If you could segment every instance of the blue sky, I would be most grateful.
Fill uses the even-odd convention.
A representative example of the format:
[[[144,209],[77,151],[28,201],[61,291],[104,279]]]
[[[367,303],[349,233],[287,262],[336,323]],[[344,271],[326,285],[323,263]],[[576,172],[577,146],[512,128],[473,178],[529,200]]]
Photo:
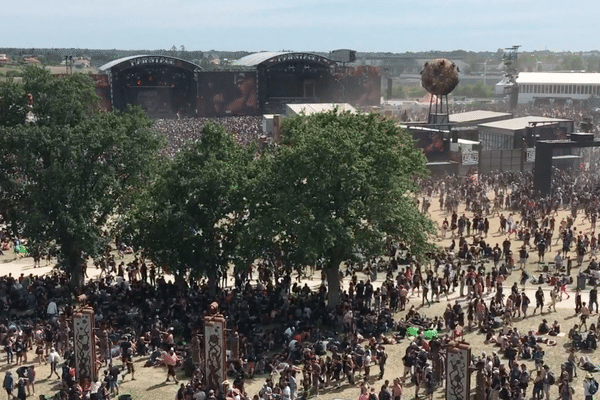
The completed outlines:
[[[597,20],[600,15],[600,2],[588,0],[570,2],[553,0],[538,1],[494,0],[423,0],[419,1],[391,0],[360,1],[356,0],[297,0],[293,1],[271,0],[117,0],[92,1],[86,0],[29,0],[24,2],[10,1],[4,3],[0,15],[0,47],[29,47],[56,48],[69,47],[111,49],[165,49],[183,45],[189,50],[229,50],[260,51],[264,50],[325,51],[341,48],[349,48],[364,52],[375,51],[395,52],[441,50],[493,51],[518,44],[523,46],[521,50],[583,51],[599,49],[600,25]]]

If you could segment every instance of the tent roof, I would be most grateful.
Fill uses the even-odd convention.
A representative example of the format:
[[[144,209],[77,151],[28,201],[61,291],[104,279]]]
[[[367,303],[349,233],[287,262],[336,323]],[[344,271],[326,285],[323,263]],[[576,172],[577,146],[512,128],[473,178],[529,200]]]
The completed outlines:
[[[513,115],[509,113],[496,112],[481,110],[470,111],[461,113],[451,114],[449,116],[449,121],[453,123],[465,123],[470,122],[477,123],[477,121],[486,120],[494,118],[509,118]]]

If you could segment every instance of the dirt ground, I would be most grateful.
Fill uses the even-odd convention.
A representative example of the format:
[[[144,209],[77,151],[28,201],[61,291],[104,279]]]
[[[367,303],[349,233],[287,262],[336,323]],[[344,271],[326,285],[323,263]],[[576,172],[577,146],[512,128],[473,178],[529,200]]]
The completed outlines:
[[[120,394],[131,394],[133,399],[161,400],[174,398],[178,387],[174,382],[165,383],[166,368],[162,367],[143,368],[145,358],[135,358],[136,380],[132,381],[130,376],[126,376],[124,381],[120,382]],[[513,323],[522,333],[536,329],[544,317],[551,323],[556,319],[561,325],[561,331],[566,333],[580,319],[574,316],[574,285],[568,288],[572,298],[557,303],[557,312],[537,314]],[[52,270],[50,266],[34,269],[32,258],[16,258],[12,251],[0,257],[2,273],[18,276],[22,273],[46,274]],[[388,357],[384,379],[392,381],[403,374],[402,356],[411,340],[407,339],[395,345],[386,346]],[[557,337],[557,345],[552,347],[544,346],[545,361],[559,376],[561,364],[567,359],[568,340],[566,335]],[[36,399],[38,394],[53,395],[59,388],[59,382],[54,379],[46,379],[49,374],[49,365],[42,364],[37,368]],[[359,388],[355,385],[350,385],[345,382],[339,389],[327,388],[321,391],[320,398],[325,400],[342,399],[356,399],[359,395]],[[488,354],[495,349],[492,344],[484,344],[484,336],[475,332],[465,332],[465,339],[471,346],[474,357],[484,351]],[[496,215],[490,219],[490,232],[488,240],[493,246],[497,241],[501,246],[504,236],[497,234],[500,219]],[[429,317],[441,316],[447,304],[445,300],[419,309],[419,311]],[[246,389],[250,396],[257,394],[265,378],[265,376],[246,381]],[[573,385],[575,389],[574,399],[583,397],[582,383],[586,372],[579,369]],[[537,259],[537,252],[532,251],[526,268],[531,275],[539,275]],[[431,218],[441,224],[445,215],[438,207],[437,199],[432,199]],[[519,279],[519,273],[515,272],[504,282],[505,293],[509,292],[511,285]],[[0,373],[9,370],[15,372],[17,365],[5,365],[5,355],[0,357]],[[575,223],[577,230],[586,232],[590,229],[589,222],[582,222],[582,214]],[[410,384],[404,388],[403,399],[414,399],[414,387]],[[600,364],[600,359],[595,354],[578,351],[577,356],[586,355],[590,357],[592,362]],[[526,290],[533,301],[537,286],[526,284]],[[434,394],[435,399],[445,398],[444,388],[439,387]],[[547,251],[546,261],[550,261],[560,246],[553,246],[553,251]],[[415,294],[408,303],[420,306],[422,300]],[[378,390],[384,382],[371,379],[370,384]],[[551,398],[556,398],[559,392],[555,384],[550,391]],[[567,212],[562,210],[556,218],[558,228],[561,218],[566,217]],[[319,276],[308,280],[310,285],[315,286],[319,284]],[[92,268],[87,270],[90,278],[95,276],[99,271]],[[439,241],[439,245],[447,246],[451,243],[449,238]],[[588,301],[588,289],[581,292],[583,301]],[[458,298],[457,293],[450,295],[448,301],[453,303]],[[598,323],[599,314],[593,314],[590,322]],[[543,288],[548,300],[550,288],[546,284]],[[34,354],[30,351],[28,356],[29,364],[34,360]],[[382,272],[374,285],[380,284],[384,277]],[[513,249],[518,248],[521,243],[513,239]],[[533,362],[525,360],[530,370],[534,369]],[[403,317],[404,311],[396,314],[396,319]],[[578,269],[574,268],[572,274],[575,279]],[[378,372],[378,368],[373,366],[372,375]],[[474,374],[471,381],[474,390],[475,380]],[[584,267],[589,261],[588,255],[584,262]],[[180,375],[181,383],[186,378]],[[469,212],[465,212],[468,217],[473,215]],[[461,207],[459,215],[465,211]],[[486,267],[491,269],[491,263]],[[348,277],[344,283],[348,283]]]

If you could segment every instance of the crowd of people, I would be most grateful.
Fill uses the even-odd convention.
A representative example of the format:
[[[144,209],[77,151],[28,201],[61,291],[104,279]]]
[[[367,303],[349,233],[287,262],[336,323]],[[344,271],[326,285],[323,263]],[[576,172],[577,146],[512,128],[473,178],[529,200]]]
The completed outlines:
[[[262,124],[263,118],[260,116],[231,116],[233,117],[209,118],[195,118],[161,119],[155,120],[154,127],[157,131],[165,135],[167,142],[167,155],[172,157],[183,148],[186,144],[195,142],[200,138],[205,125],[207,121],[213,122],[223,125],[227,131],[233,133],[236,139],[244,145],[259,139],[264,133]]]
[[[191,281],[184,287],[167,280],[161,271],[138,254],[125,259],[126,245],[97,266],[103,272],[80,291],[71,291],[67,281],[58,271],[46,276],[25,275],[0,277],[0,342],[4,347],[7,363],[17,369],[6,373],[3,386],[9,395],[22,398],[35,393],[36,367],[48,362],[51,373],[61,379],[60,398],[103,400],[119,395],[119,383],[144,372],[135,370],[135,358],[147,357],[146,367],[161,365],[166,368],[166,382],[186,377],[177,391],[176,399],[294,400],[345,387],[360,387],[360,400],[399,400],[407,397],[409,387],[431,399],[436,388],[444,385],[444,357],[448,344],[476,331],[484,335],[486,344],[495,350],[473,357],[471,365],[482,399],[522,399],[530,395],[548,400],[555,387],[561,399],[570,400],[578,390],[571,385],[579,367],[586,371],[583,395],[592,396],[599,387],[592,374],[597,368],[592,360],[576,357],[575,352],[596,347],[599,321],[592,321],[593,305],[598,313],[596,282],[600,277],[596,256],[600,240],[595,228],[599,210],[597,164],[584,171],[553,171],[553,194],[540,200],[534,192],[531,173],[501,172],[479,176],[431,178],[420,181],[421,212],[428,213],[438,206],[446,217],[439,227],[439,239],[450,243],[425,257],[415,257],[403,243],[392,243],[386,255],[345,265],[340,305],[330,310],[326,303],[328,289],[320,262],[311,267],[311,275],[322,275],[321,282],[311,287],[300,277],[278,268],[277,260],[264,259],[233,278],[233,284],[211,293],[206,281]],[[202,365],[203,316],[217,311],[225,316],[232,334],[227,369],[230,378],[219,387],[208,387]],[[90,305],[95,312],[99,381],[77,381],[70,322],[77,305]],[[573,280],[570,268],[581,267],[591,288],[586,302],[580,289],[574,292],[578,323],[569,329],[544,319],[537,328],[521,332],[514,324],[539,312],[553,313]],[[157,120],[154,126],[168,137],[170,155],[174,155],[185,143],[199,139],[206,118]],[[217,119],[244,144],[262,135],[261,117],[229,117]],[[558,370],[553,371],[543,357],[556,343],[556,336],[568,332],[572,352]],[[403,358],[404,375],[384,380],[389,347],[411,338]],[[245,383],[262,375],[267,377],[259,393],[247,393]],[[542,270],[538,277],[527,270],[531,251],[537,254]],[[447,300],[443,315],[427,315],[428,306]],[[531,299],[524,287],[529,281],[539,287]],[[570,108],[559,109],[562,117],[572,117]],[[499,218],[498,230],[491,230],[490,221]],[[35,349],[36,360],[27,360],[27,352]],[[565,218],[558,217],[558,210],[569,212]],[[512,286],[504,285],[508,279],[516,280]],[[493,242],[501,234],[504,241]],[[374,388],[373,380],[382,382]]]
[[[448,247],[430,255],[430,263],[420,263],[403,244],[392,244],[388,255],[347,265],[348,284],[336,309],[326,308],[327,289],[324,278],[316,290],[293,279],[289,273],[277,272],[272,260],[267,259],[235,278],[235,284],[210,296],[206,282],[194,282],[184,289],[167,280],[138,254],[128,264],[111,255],[102,266],[100,278],[89,281],[82,292],[71,292],[63,275],[4,277],[0,279],[0,306],[10,318],[0,327],[7,363],[27,366],[26,350],[35,348],[38,363],[49,361],[52,377],[61,367],[65,398],[107,398],[118,393],[119,381],[128,375],[135,379],[132,358],[148,356],[147,366],[161,364],[167,367],[167,379],[177,381],[176,367],[184,370],[192,378],[177,391],[180,398],[245,398],[244,379],[264,374],[270,376],[258,396],[264,399],[306,397],[344,385],[360,385],[362,395],[369,396],[376,389],[369,386],[372,364],[379,367],[378,379],[383,379],[387,357],[386,347],[415,334],[410,328],[417,327],[416,336],[404,358],[405,374],[392,382],[384,382],[377,395],[400,397],[405,386],[414,385],[416,397],[421,389],[430,396],[443,379],[443,352],[447,341],[479,330],[489,343],[499,346],[498,351],[473,360],[474,368],[481,362],[489,393],[505,398],[526,392],[528,380],[517,360],[533,360],[537,370],[533,389],[537,396],[549,386],[550,372],[544,362],[542,346],[552,346],[552,338],[541,339],[536,333],[551,335],[562,331],[559,323],[540,325],[537,332],[520,333],[511,323],[528,315],[529,296],[515,283],[505,298],[503,283],[517,268],[512,254],[547,239],[550,244],[555,228],[563,242],[559,254],[568,254],[572,243],[584,243],[586,234],[573,233],[573,225],[551,223],[557,207],[575,209],[573,219],[580,208],[597,211],[597,204],[587,208],[586,186],[595,184],[593,174],[578,174],[584,185],[569,185],[566,173],[557,174],[558,187],[553,197],[534,202],[529,175],[499,173],[477,180],[449,177],[421,182],[424,198],[440,198],[440,208],[449,214],[448,234],[454,239]],[[238,338],[227,367],[234,384],[220,388],[206,388],[201,363],[201,339],[202,317],[216,301]],[[97,328],[99,369],[106,368],[99,382],[76,382],[69,321],[77,303],[93,306]],[[564,284],[562,267],[535,282],[552,284],[551,305],[545,304],[541,285],[533,313],[554,307]],[[575,349],[593,345],[597,323],[587,326],[590,309],[581,301],[581,327],[570,333]],[[508,215],[503,231],[512,232],[512,225],[517,226],[515,236],[492,248],[484,221],[494,215]],[[6,377],[6,390],[34,390],[36,368],[18,369],[17,378]],[[437,302],[458,291],[458,300],[448,305],[443,315],[431,318],[419,307]],[[564,371],[557,371],[556,380],[569,390],[573,367],[565,362]],[[458,216],[458,206],[464,204],[474,217]],[[434,330],[441,336],[425,338],[424,333]],[[499,360],[502,355],[509,360],[506,366]],[[486,201],[488,193],[495,193],[494,199]],[[422,296],[420,304],[411,296]],[[590,253],[589,242],[582,247]],[[379,273],[386,277],[377,283]]]

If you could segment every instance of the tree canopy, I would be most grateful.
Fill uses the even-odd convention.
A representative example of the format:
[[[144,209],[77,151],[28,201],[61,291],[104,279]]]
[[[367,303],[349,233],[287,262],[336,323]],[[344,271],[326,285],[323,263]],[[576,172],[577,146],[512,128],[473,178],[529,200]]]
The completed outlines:
[[[28,111],[35,115],[37,126],[60,126],[64,125],[73,126],[98,110],[99,98],[96,94],[92,79],[86,74],[74,74],[62,76],[54,76],[48,70],[34,66],[28,66],[23,69],[22,81],[10,79],[0,84],[0,126],[19,126],[24,124]],[[28,106],[28,94],[32,101]]]
[[[191,278],[208,276],[211,288],[215,288],[217,276],[226,272],[236,253],[239,225],[244,218],[246,205],[244,195],[254,154],[251,148],[246,148],[236,142],[232,135],[226,132],[222,125],[208,123],[204,128],[201,139],[181,151],[172,163],[162,170],[160,176],[144,198],[133,219],[132,232],[151,260],[181,278],[188,273]]]
[[[268,247],[281,251],[298,263],[311,263],[320,258],[324,259],[328,282],[330,307],[336,306],[339,299],[339,267],[342,262],[354,259],[358,252],[365,257],[387,253],[390,243],[402,242],[410,246],[414,254],[422,254],[428,247],[428,237],[434,230],[430,220],[420,212],[414,195],[417,188],[415,178],[426,175],[425,158],[413,144],[413,140],[392,121],[375,114],[354,114],[337,111],[289,118],[283,125],[283,145],[274,152],[263,167],[266,171],[249,201],[249,223],[251,235]]]
[[[62,266],[76,284],[83,284],[82,265],[89,256],[97,256],[103,253],[110,239],[108,220],[122,215],[137,189],[152,179],[153,168],[162,141],[151,128],[151,122],[140,109],[129,109],[124,112],[100,112],[97,107],[98,99],[95,95],[93,84],[87,76],[77,74],[64,77],[53,76],[38,67],[27,68],[22,82],[8,82],[0,86],[0,93],[10,94],[5,98],[13,100],[12,106],[4,104],[0,129],[0,210],[6,220],[12,223],[15,233],[38,243],[55,243],[59,246]],[[28,93],[33,94],[33,103],[30,107],[19,100]],[[35,122],[25,123],[24,115],[31,110]]]
[[[61,265],[77,285],[83,284],[82,265],[88,258],[102,255],[113,236],[110,227],[122,217],[129,217],[126,229],[153,262],[175,274],[178,279],[207,276],[214,287],[218,278],[232,263],[244,270],[254,259],[273,257],[289,271],[323,260],[329,287],[329,307],[335,306],[339,299],[339,267],[342,262],[386,253],[392,243],[401,242],[411,247],[412,254],[421,255],[428,249],[428,237],[434,230],[430,219],[418,211],[416,178],[426,175],[425,158],[413,145],[413,140],[392,121],[375,114],[353,114],[337,111],[289,118],[282,124],[283,144],[261,151],[240,145],[221,125],[207,124],[200,139],[178,154],[174,160],[159,160],[162,141],[141,109],[130,108],[123,112],[100,112],[92,81],[84,75],[53,76],[42,69],[34,67],[25,69],[22,81],[0,82],[0,212],[16,233],[36,243],[57,243],[61,256]]]

